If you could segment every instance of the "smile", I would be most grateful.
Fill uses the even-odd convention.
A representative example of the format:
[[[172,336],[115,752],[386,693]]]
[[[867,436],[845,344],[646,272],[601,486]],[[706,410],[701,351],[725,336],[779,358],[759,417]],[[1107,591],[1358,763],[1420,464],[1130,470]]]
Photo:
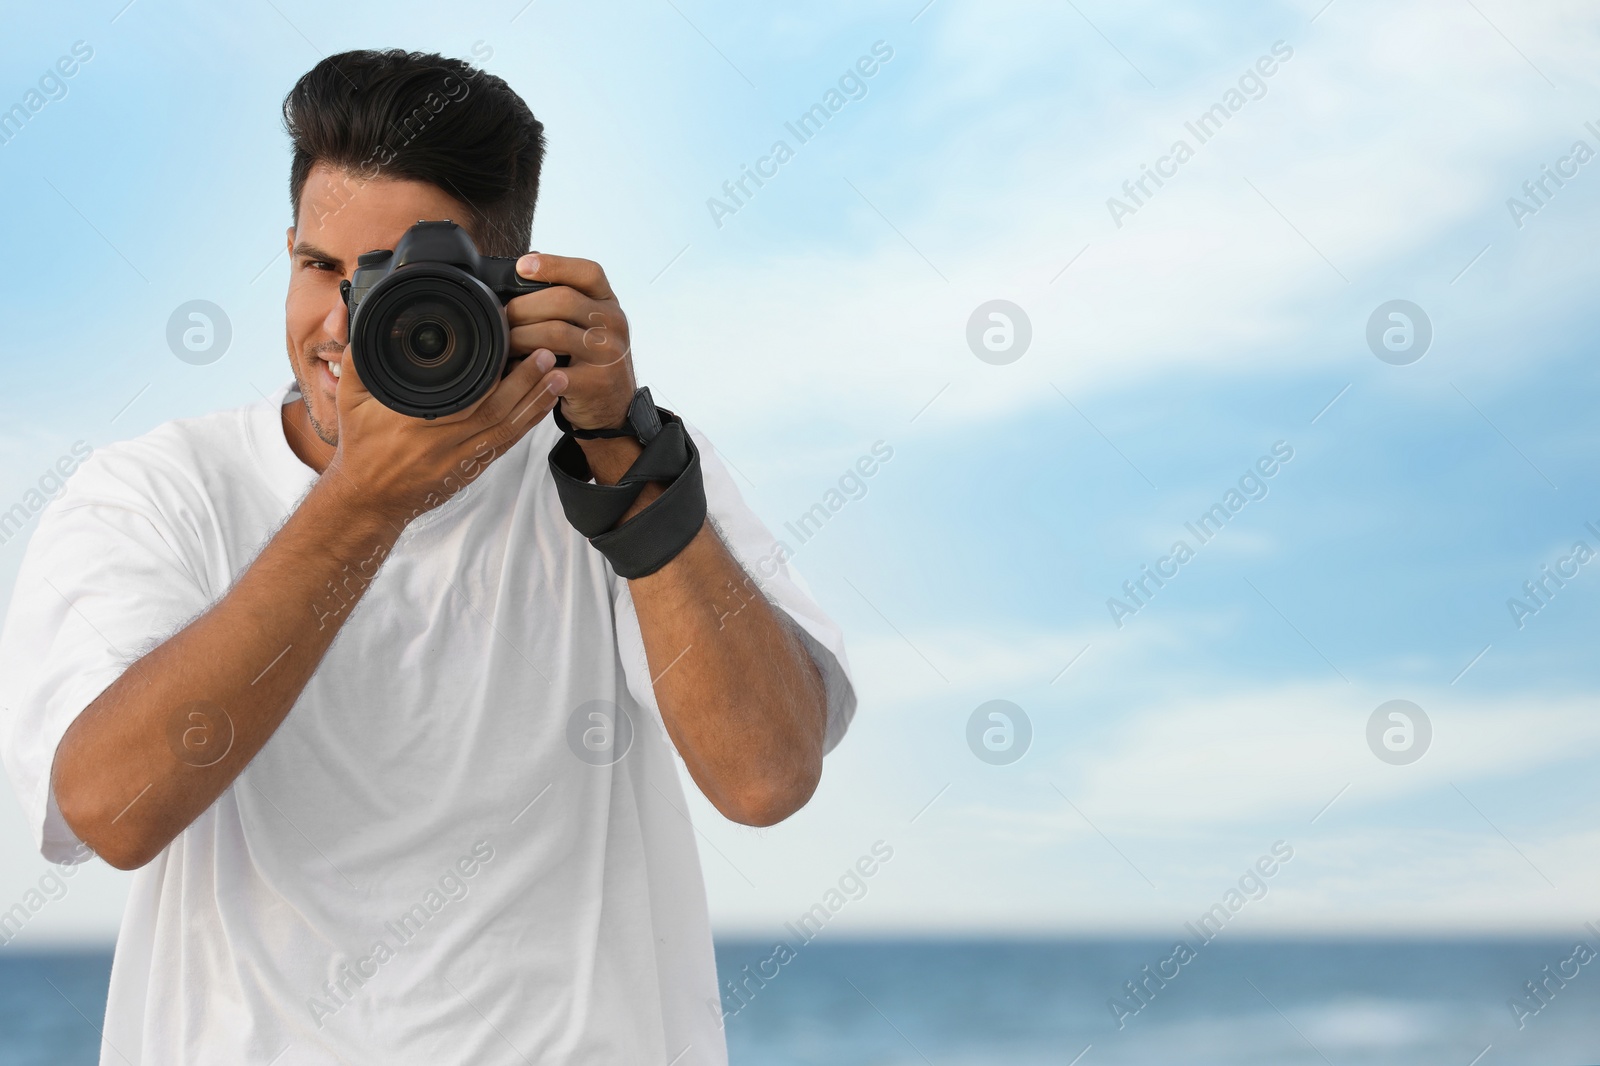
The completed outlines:
[[[319,356],[313,356],[313,361],[320,373],[323,385],[330,390],[336,390],[342,373],[342,361],[332,361]]]

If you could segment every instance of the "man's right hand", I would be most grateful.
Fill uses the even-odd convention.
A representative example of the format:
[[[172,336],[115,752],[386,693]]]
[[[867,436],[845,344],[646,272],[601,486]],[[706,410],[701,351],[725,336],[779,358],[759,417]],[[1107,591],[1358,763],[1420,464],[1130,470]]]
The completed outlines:
[[[454,414],[430,420],[403,415],[383,405],[366,389],[346,348],[337,397],[340,430],[337,450],[322,478],[348,503],[403,527],[415,517],[438,506],[478,476],[487,465],[505,453],[552,410],[569,383],[565,372],[554,368],[555,355],[542,349],[519,361],[499,383],[472,406]]]

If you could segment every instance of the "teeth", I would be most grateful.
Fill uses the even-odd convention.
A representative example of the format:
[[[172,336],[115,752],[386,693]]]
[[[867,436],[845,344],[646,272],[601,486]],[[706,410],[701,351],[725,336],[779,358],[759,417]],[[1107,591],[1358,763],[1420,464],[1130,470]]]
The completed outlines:
[[[342,363],[329,362],[328,364],[331,374],[337,379],[341,378],[342,368]]]

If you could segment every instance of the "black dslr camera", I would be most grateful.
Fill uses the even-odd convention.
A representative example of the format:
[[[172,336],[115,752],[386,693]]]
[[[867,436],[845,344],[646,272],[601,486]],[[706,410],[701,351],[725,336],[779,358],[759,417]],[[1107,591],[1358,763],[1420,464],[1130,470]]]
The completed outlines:
[[[403,235],[393,250],[375,250],[360,255],[352,280],[340,284],[349,315],[349,349],[363,384],[384,405],[406,415],[431,419],[466,409],[493,388],[508,370],[509,327],[504,305],[512,298],[551,287],[549,283],[524,280],[515,272],[516,258],[481,256],[466,231],[451,221],[420,221]],[[557,365],[568,365],[571,357],[558,354]]]

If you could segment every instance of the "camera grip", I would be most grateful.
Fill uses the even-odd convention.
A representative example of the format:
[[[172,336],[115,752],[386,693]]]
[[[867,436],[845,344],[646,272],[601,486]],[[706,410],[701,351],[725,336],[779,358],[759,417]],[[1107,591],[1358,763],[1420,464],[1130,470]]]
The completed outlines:
[[[514,298],[553,287],[555,283],[523,279],[515,270],[516,259],[499,257],[483,257],[481,269],[486,276],[486,281],[504,303]],[[571,365],[571,355],[564,353],[555,353],[555,367],[567,367]]]

